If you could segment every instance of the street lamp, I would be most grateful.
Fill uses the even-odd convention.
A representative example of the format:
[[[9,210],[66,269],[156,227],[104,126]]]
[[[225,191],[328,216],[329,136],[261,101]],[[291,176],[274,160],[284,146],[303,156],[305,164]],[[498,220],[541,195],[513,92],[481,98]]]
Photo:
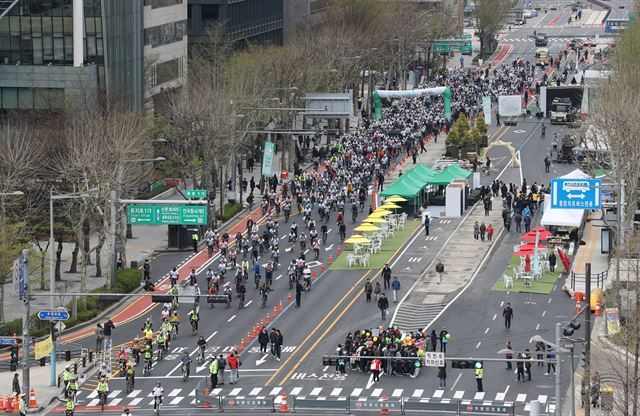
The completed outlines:
[[[537,342],[542,342],[554,348],[556,352],[557,362],[555,377],[555,389],[556,403],[555,412],[556,416],[560,416],[561,414],[562,403],[561,396],[561,360],[559,354],[573,352],[561,346],[561,337],[562,323],[556,323],[555,332],[556,340],[555,344],[546,340],[541,336],[536,334],[530,339],[530,343]],[[572,390],[572,395],[575,393]]]

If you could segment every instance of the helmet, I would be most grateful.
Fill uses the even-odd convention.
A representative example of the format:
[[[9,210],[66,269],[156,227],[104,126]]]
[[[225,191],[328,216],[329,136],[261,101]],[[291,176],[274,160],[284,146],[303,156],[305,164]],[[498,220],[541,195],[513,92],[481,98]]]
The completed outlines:
[[[156,385],[159,386],[161,386],[161,382],[159,381],[157,381]]]

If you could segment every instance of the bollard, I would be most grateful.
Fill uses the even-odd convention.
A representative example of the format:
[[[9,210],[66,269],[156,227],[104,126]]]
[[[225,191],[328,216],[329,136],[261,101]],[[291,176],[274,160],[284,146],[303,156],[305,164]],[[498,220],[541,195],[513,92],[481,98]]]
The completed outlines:
[[[83,368],[86,367],[86,356],[83,356],[82,359],[82,366]]]
[[[93,357],[94,353],[93,350],[89,350],[89,362],[93,362]]]
[[[78,372],[78,364],[76,361],[74,364],[73,370],[74,374],[76,374],[77,376]]]
[[[317,276],[316,272],[314,270],[312,273],[312,280],[315,280]]]

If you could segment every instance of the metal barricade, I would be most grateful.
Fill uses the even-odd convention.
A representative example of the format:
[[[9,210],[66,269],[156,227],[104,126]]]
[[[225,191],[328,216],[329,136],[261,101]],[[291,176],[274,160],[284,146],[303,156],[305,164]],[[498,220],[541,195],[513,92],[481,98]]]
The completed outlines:
[[[299,398],[292,396],[292,407],[294,412],[297,410],[305,410],[344,411],[344,413],[349,414],[350,412],[350,401],[345,398],[331,399],[323,400]]]
[[[213,408],[219,412],[253,409],[263,409],[270,412],[275,412],[275,397],[255,398],[222,397],[221,395],[212,396],[203,394],[198,388],[196,389],[195,400],[197,405],[202,405]]]

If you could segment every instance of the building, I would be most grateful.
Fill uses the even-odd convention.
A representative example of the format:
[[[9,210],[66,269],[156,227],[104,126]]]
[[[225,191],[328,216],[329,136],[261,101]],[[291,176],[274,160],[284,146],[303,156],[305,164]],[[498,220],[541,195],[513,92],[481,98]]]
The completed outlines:
[[[289,42],[294,36],[296,28],[300,25],[309,25],[316,24],[320,19],[323,14],[328,8],[330,6],[331,0],[284,0],[284,43]]]
[[[256,43],[281,45],[283,41],[284,20],[283,11],[283,0],[188,0],[188,34],[190,43],[206,42],[208,38],[208,28],[223,23],[227,38],[239,44]]]
[[[37,110],[61,107],[77,103],[80,98],[122,104],[132,112],[154,112],[156,95],[163,91],[180,86],[185,82],[187,73],[187,43],[186,32],[187,0],[17,0],[0,11],[0,100],[0,112],[5,113],[12,110]]]

